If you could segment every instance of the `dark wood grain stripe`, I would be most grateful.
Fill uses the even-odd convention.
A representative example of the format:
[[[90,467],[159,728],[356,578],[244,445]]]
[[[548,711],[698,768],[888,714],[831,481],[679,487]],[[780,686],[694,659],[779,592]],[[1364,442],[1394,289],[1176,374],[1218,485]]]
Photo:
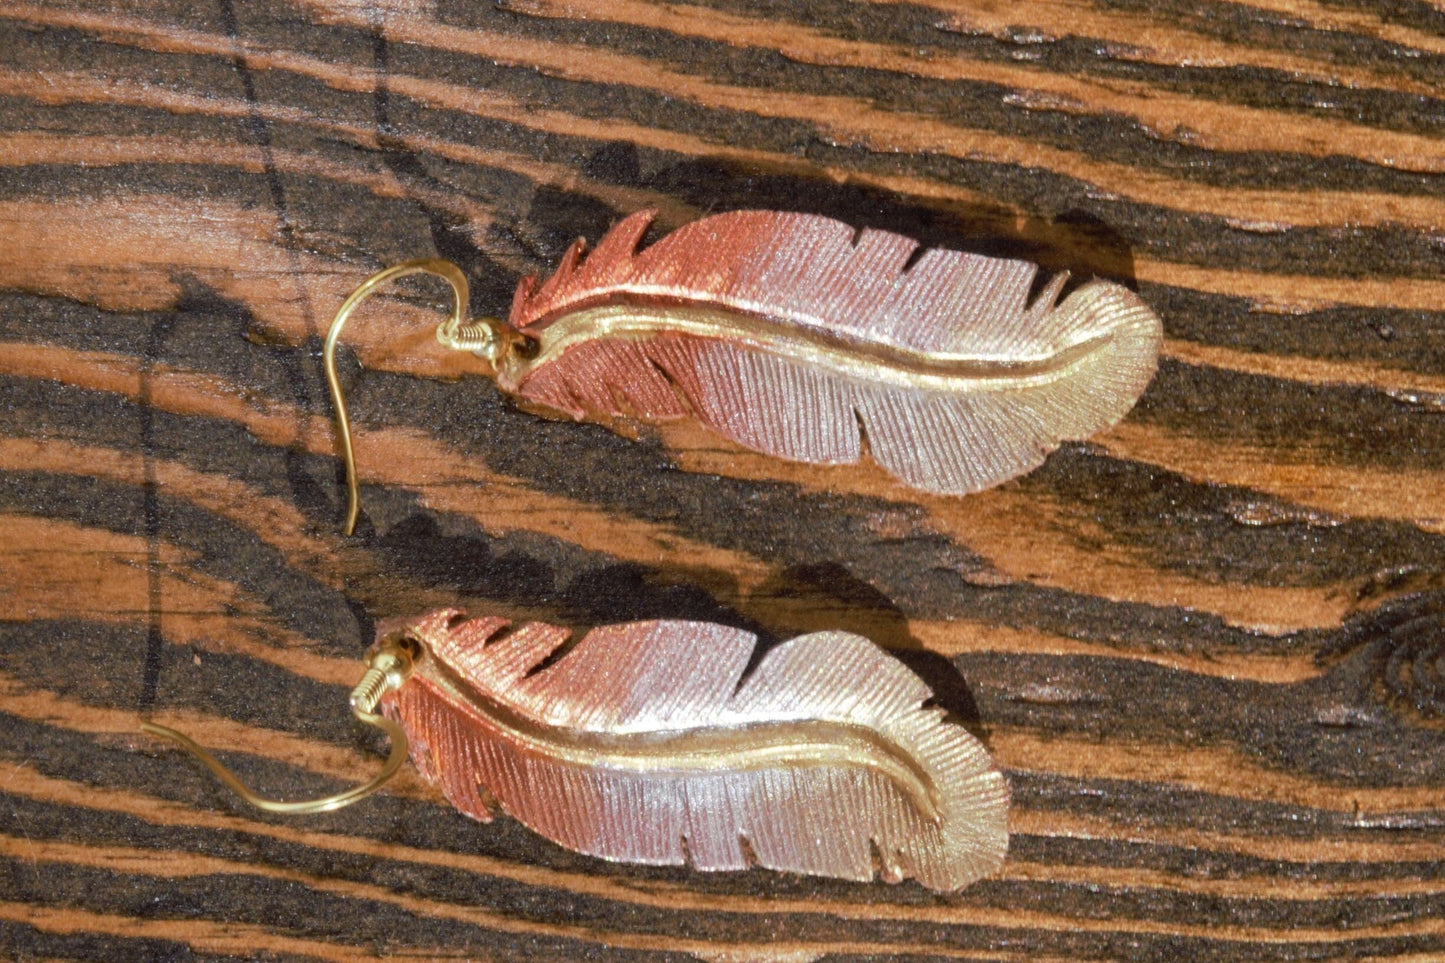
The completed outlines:
[[[526,4],[527,15],[567,21],[577,37],[590,44],[618,46],[618,26],[635,28],[627,47],[667,57],[667,44],[677,44],[680,52],[669,59],[692,74],[716,65],[719,72],[731,69],[730,80],[742,80],[739,59],[686,41],[702,40],[756,57],[775,52],[796,63],[821,68],[817,76],[838,82],[850,73],[869,77],[872,98],[895,109],[928,109],[943,100],[945,89],[958,112],[978,124],[984,111],[968,109],[975,88],[983,105],[995,101],[1044,114],[1128,119],[1137,128],[1165,141],[1178,136],[1192,146],[1213,152],[1260,151],[1318,153],[1325,145],[1357,158],[1394,167],[1411,167],[1411,156],[1431,170],[1435,159],[1434,147],[1408,134],[1403,140],[1340,120],[1324,121],[1223,103],[1217,105],[1157,88],[1118,83],[1106,86],[1031,68],[939,52],[934,57],[911,57],[908,49],[841,37],[796,22],[781,24],[772,19],[717,14],[699,6],[646,4],[634,1],[604,4],[594,0],[558,0]],[[417,38],[393,16],[386,25],[400,40]],[[1185,114],[1190,118],[1188,134],[1174,134]],[[908,76],[909,84],[890,85],[895,76]],[[559,24],[546,24],[554,34]]]
[[[388,15],[384,28],[389,36],[459,52],[498,56],[506,63],[529,63],[564,78],[594,81],[612,77],[615,69],[631,67],[628,82],[634,87],[666,86],[674,93],[693,94],[704,106],[745,104],[750,111],[758,105],[741,92],[750,88],[747,57],[714,57],[711,43],[675,42],[675,32],[593,28],[590,18],[542,24],[515,19],[508,21],[485,17],[441,23],[424,20],[401,8]],[[834,70],[817,73],[797,68],[769,79],[772,86],[795,93],[791,100],[817,118],[839,115],[828,107],[850,103],[846,98],[815,100],[823,91],[836,92],[854,85],[853,75]],[[1071,136],[1068,126],[1055,123],[1065,112],[1025,112],[1006,126],[1030,130],[1037,142],[1083,146],[1088,135],[1081,124]],[[928,89],[929,65],[923,64],[912,72],[921,76],[904,89],[900,101],[889,103],[888,77],[870,77],[870,100],[886,103],[907,122],[923,122],[934,115],[906,113],[918,100],[917,93]],[[988,118],[999,110],[996,96],[971,100],[972,84],[955,82],[950,87],[955,105],[962,98],[973,127],[955,126],[975,137],[987,130]],[[1190,176],[1209,178],[1209,172],[1228,164],[1226,152],[1200,152]],[[1098,138],[1094,129],[1093,152],[1112,153],[1135,132],[1114,128],[1114,137]],[[673,28],[688,33],[708,35],[707,15],[698,12]],[[573,59],[565,63],[553,54],[555,37],[573,41]],[[1434,169],[1435,153],[1421,140],[1419,154],[1427,170]],[[1330,127],[1332,140],[1343,143],[1349,138],[1349,126],[1336,123]],[[627,20],[627,7],[608,7],[608,18]],[[629,50],[648,50],[646,63],[626,58]],[[331,14],[331,21],[359,25],[359,17]],[[1395,153],[1390,167],[1409,167],[1411,162]],[[730,23],[734,44],[749,34]],[[683,69],[665,70],[656,65],[670,60]],[[1169,153],[1171,143],[1154,144],[1156,153]],[[714,75],[729,82],[726,88],[709,82]],[[804,55],[792,58],[799,67],[812,58]],[[1287,128],[1289,117],[1276,114],[1275,120]],[[544,11],[546,6],[531,5],[528,13]],[[592,56],[576,58],[578,46]],[[496,44],[504,38],[509,42],[505,51]],[[1296,151],[1308,138],[1296,138]],[[586,7],[568,10],[586,15]],[[830,67],[843,57],[829,57]],[[1271,142],[1256,140],[1256,149]],[[809,82],[816,76],[831,82]]]
[[[1282,278],[1265,298],[1273,298],[1277,308],[1325,303],[1332,300],[1347,303],[1396,304],[1405,307],[1434,307],[1439,299],[1431,300],[1434,290],[1428,281],[1403,281],[1391,284],[1339,279],[1327,282],[1316,279],[1306,284],[1304,278]],[[1191,285],[1202,290],[1232,294],[1254,290],[1261,293],[1271,287],[1265,276],[1234,270],[1192,268],[1177,264],[1157,263],[1140,256],[1135,265],[1141,280],[1158,283]],[[937,192],[920,184],[910,184],[906,178],[886,177],[877,179],[877,183],[897,189]],[[113,96],[116,92],[113,84],[108,88],[96,87],[98,95],[103,90]],[[174,106],[175,95],[167,95]],[[1418,297],[1411,294],[1412,289],[1419,292]]]
[[[702,910],[725,907],[732,911],[748,910],[765,914],[788,912],[839,914],[846,918],[865,919],[869,914],[862,914],[860,905],[849,908],[848,904],[822,905],[785,901],[778,903],[768,901],[725,899],[721,902],[695,894],[691,897],[671,886],[662,886],[652,897],[632,888],[603,887],[599,892],[629,901],[640,901],[646,905],[676,910],[686,907]],[[462,866],[475,864],[490,874],[499,871],[508,876],[520,874],[519,879],[531,878],[538,882],[566,882],[571,888],[579,885],[589,889],[586,880],[516,866],[510,867],[495,861],[462,859],[449,861],[444,853],[412,851],[407,858],[416,858],[433,865]],[[930,910],[924,907],[893,907],[898,919],[932,920],[956,924],[969,922],[968,914],[960,915],[959,908],[948,910]],[[254,872],[255,868],[239,863],[220,863],[201,857],[190,861],[202,866],[178,866],[172,871],[183,875],[220,872],[241,873]],[[84,797],[84,790],[41,779],[42,783],[66,797]],[[332,836],[316,839],[316,833],[302,834],[332,849],[339,843],[345,846],[346,839]],[[323,878],[311,877],[307,882],[324,890],[347,885],[339,880],[333,884]],[[183,827],[198,819],[204,823],[207,817],[202,813],[188,813],[182,817],[186,822],[168,824]],[[95,861],[85,859],[83,853],[70,848],[71,861],[94,865]],[[122,858],[139,863],[145,858],[142,851],[129,850]],[[1331,913],[1331,897],[1323,897],[1319,909],[1321,914]],[[263,870],[268,875],[282,878],[295,877],[284,870]],[[18,854],[23,843],[18,839],[9,841],[13,856]],[[277,838],[295,838],[297,834],[282,830]],[[157,845],[164,845],[165,833],[155,832]],[[266,832],[265,826],[249,825],[247,831]],[[47,846],[43,839],[34,839],[37,850]],[[445,906],[437,906],[438,910],[445,912]],[[374,889],[368,898],[376,898]],[[1240,904],[1241,908],[1251,905],[1246,902]],[[1125,896],[1124,890],[1114,897]],[[115,811],[124,811],[113,804]],[[98,865],[110,865],[108,860]],[[1259,894],[1251,892],[1251,899]]]
[[[1008,628],[983,622],[932,622],[910,619],[909,632],[931,650],[950,657],[973,652],[1003,652],[1131,658],[1193,672],[1269,682],[1300,681],[1318,676],[1323,670],[1308,653],[1238,654],[1223,652],[1208,657],[1144,650],[1134,651],[1043,632]],[[266,518],[258,533],[262,540],[284,552],[309,575],[333,586],[343,564],[349,573],[382,577],[374,565],[363,568],[303,532],[308,523],[295,516],[288,505],[246,489],[225,475],[199,473],[181,464],[165,461],[154,464],[155,477],[171,491],[183,490],[192,504],[234,522]],[[140,482],[139,466],[113,449],[17,439],[0,441],[0,470],[28,469],[98,478],[134,485]],[[76,610],[63,581],[51,596],[28,593],[12,617],[100,617],[127,612],[140,587],[127,579],[141,575],[138,569],[126,567],[125,558],[143,557],[146,548],[140,541],[123,542],[107,550],[116,557],[114,570],[97,569],[87,576],[116,590],[118,605],[111,610],[101,606],[102,598],[90,596],[87,608]],[[231,604],[202,615],[195,603],[187,603],[185,617],[172,616],[168,623],[171,633],[185,631],[187,640],[198,643],[205,635],[229,639],[254,658],[263,650],[245,648],[243,632],[261,633],[281,644],[304,646],[302,639],[259,619],[245,617]],[[768,597],[765,610],[770,624],[824,628],[846,618],[855,631],[886,640],[882,625],[872,627],[855,612],[828,608],[825,598],[804,598],[791,606],[786,598]],[[84,530],[53,522],[41,526],[39,520],[10,515],[7,523],[18,544],[44,544],[55,549],[94,544]],[[456,602],[455,596],[427,592],[420,584],[398,585],[388,595],[410,594],[416,605],[438,607]],[[327,680],[342,684],[352,677],[351,667],[329,663]],[[523,617],[510,603],[491,601],[487,610],[504,616]],[[169,598],[182,599],[193,587],[181,581],[164,590]],[[731,603],[749,609],[747,596],[735,596]],[[320,667],[302,673],[322,679]],[[601,543],[615,554],[618,544]]]
[[[445,872],[499,877],[532,887],[572,889],[592,897],[687,913],[724,910],[769,916],[780,912],[859,920],[876,918],[877,912],[853,890],[839,890],[839,898],[823,904],[804,899],[749,897],[731,889],[693,888],[702,883],[727,884],[727,877],[692,877],[688,885],[669,879],[612,880],[602,876],[453,851],[400,847],[363,837],[308,830],[293,823],[275,826],[178,805],[124,791],[100,797],[82,784],[43,777],[22,767],[18,792],[37,803],[13,803],[42,840],[51,832],[41,828],[36,810],[40,800],[51,799],[58,805],[78,805],[88,812],[95,839],[134,838],[161,849],[185,838],[196,852],[255,853],[260,845],[267,860],[295,860],[290,848],[303,845],[316,853],[303,864],[330,865],[333,872],[353,873],[384,860],[399,860]],[[1317,883],[1263,875],[1242,879],[1191,879],[1183,874],[1094,867],[1089,880],[1125,887],[1141,884],[1156,888],[1229,893],[1247,901],[1283,889],[1291,899],[1316,899],[1327,913],[1333,899],[1354,894],[1367,895],[1386,887],[1413,889],[1386,871],[1377,879]],[[950,908],[911,903],[900,893],[900,902],[878,908],[892,919],[945,923],[956,919]],[[1081,878],[1084,868],[1052,868],[1012,862],[1004,878],[1032,880]],[[1438,894],[1438,884],[1421,884],[1420,895]],[[265,840],[273,840],[276,848],[267,852]],[[461,893],[476,884],[464,881]]]
[[[956,650],[975,648],[977,647],[967,642],[961,643],[949,640],[957,638],[957,633],[948,632],[944,626],[931,627],[921,624],[916,627],[919,637],[925,639],[933,647],[946,651],[952,648]],[[168,404],[166,390],[154,391],[154,402],[161,404]],[[23,459],[29,457],[29,449],[23,447],[16,450],[16,457]],[[770,618],[775,619],[781,615],[782,611],[773,606]],[[478,495],[476,501],[485,502],[490,496],[484,493]],[[559,509],[559,515],[566,516],[573,510],[567,508]],[[723,562],[723,567],[732,566],[735,571],[737,567],[737,562]],[[1228,662],[1218,667],[1220,671],[1226,671],[1228,667]],[[603,548],[607,544],[605,539],[598,543],[598,548]],[[652,549],[644,549],[643,553],[637,557],[641,558]],[[782,615],[784,623],[792,621],[789,617]],[[167,477],[190,477],[172,475]],[[494,521],[488,523],[489,525],[498,523]],[[613,543],[611,547],[615,548],[617,543]]]
[[[155,960],[182,957],[208,963],[243,963],[246,957],[238,954],[205,952],[183,942],[160,938],[113,936],[79,928],[39,924],[26,920],[0,919],[0,943],[22,958],[35,963],[150,963]],[[287,955],[277,958],[284,963],[310,958]],[[19,917],[20,911],[16,908],[11,914]]]
[[[50,797],[59,800],[67,795],[75,797],[84,805],[93,805],[104,799],[106,805],[131,805],[126,802],[127,796],[123,791],[120,795],[108,793],[98,797],[93,793],[77,788],[66,791],[63,785],[50,780],[43,780],[34,787],[42,798]],[[758,904],[759,910],[765,912],[782,908],[767,901],[763,901]],[[454,862],[458,857],[449,857],[443,854],[436,854],[435,859]],[[278,831],[289,836],[298,831],[278,827]],[[217,817],[224,821],[231,817]],[[164,835],[159,840],[164,844]],[[193,818],[206,818],[203,816],[197,816]],[[948,915],[953,919],[953,914]]]
[[[1262,224],[1272,219],[1301,224],[1318,223],[1319,216],[1304,213],[1311,208],[1355,221],[1373,219],[1399,201],[1368,201],[1369,210],[1343,211],[1340,205],[1357,203],[1352,197],[1313,193],[1254,191],[1200,185],[1189,186],[1133,167],[1094,161],[1065,149],[942,124],[928,117],[900,118],[845,99],[806,94],[782,98],[709,83],[626,59],[624,55],[597,53],[589,62],[556,45],[531,43],[504,36],[422,22],[408,33],[409,19],[397,24],[394,17],[389,29],[398,40],[427,44],[449,52],[547,70],[569,79],[593,83],[627,78],[626,83],[674,96],[691,92],[702,108],[737,112],[794,123],[806,123],[814,118],[847,117],[844,136],[893,149],[987,158],[997,163],[1038,165],[1112,189],[1143,204],[1156,203],[1174,210],[1195,200],[1201,212],[1234,209],[1234,216],[1247,223]],[[145,21],[80,14],[48,14],[36,8],[11,7],[9,16],[39,22],[81,26],[171,53],[230,54],[231,42],[202,32],[158,28]],[[482,100],[456,86],[391,72],[386,81],[390,96],[406,96],[437,107],[511,120],[532,114],[531,125],[548,130],[548,119],[498,90]],[[369,67],[330,63],[300,53],[247,51],[242,54],[249,68],[262,71],[279,70],[313,78],[348,91],[375,90],[378,74]],[[613,123],[594,128],[619,133],[629,130]],[[1422,156],[1436,157],[1429,142],[1421,141]],[[1346,184],[1356,188],[1361,172],[1353,170]],[[1394,193],[1429,195],[1423,183],[1417,189]],[[573,121],[569,133],[587,133]],[[369,27],[364,17],[350,24]]]
[[[918,41],[934,40],[939,30],[955,33],[972,50],[983,50],[1001,59],[1026,49],[1029,61],[1054,70],[1132,76],[1147,64],[1151,81],[1185,86],[1200,75],[1223,75],[1232,82],[1207,89],[1217,96],[1252,89],[1242,81],[1257,76],[1277,84],[1300,83],[1385,88],[1427,95],[1439,93],[1439,83],[1429,70],[1399,69],[1386,61],[1346,58],[1297,41],[1297,37],[1242,36],[1212,16],[1170,15],[1156,5],[1148,8],[1135,4],[1098,5],[1056,0],[1027,0],[1004,12],[960,3],[929,6],[884,0],[866,26],[880,32],[895,31]],[[1430,32],[1407,28],[1391,37],[1392,44],[1419,41],[1414,50],[1438,50],[1438,41]],[[1352,33],[1365,36],[1371,19],[1368,14]],[[1233,10],[1246,14],[1249,4],[1235,4]],[[1296,25],[1301,21],[1298,6],[1290,14]],[[1273,107],[1279,102],[1259,94],[1258,98]]]
[[[142,942],[147,952],[155,952],[167,945],[212,958],[242,959],[251,957],[258,951],[295,960],[321,960],[339,963],[354,961],[381,961],[388,957],[314,939],[296,938],[273,932],[261,926],[177,919],[138,920],[129,915],[100,913],[78,908],[47,907],[14,902],[0,903],[0,919],[23,924],[42,933],[75,937],[111,937],[122,946],[131,941]]]
[[[320,879],[296,873],[271,871],[211,858],[182,857],[175,853],[171,878],[185,888],[184,878],[193,875],[218,876],[241,873],[253,878],[278,879],[309,886],[311,904],[331,902],[326,895],[384,904],[406,912],[518,935],[595,939],[615,947],[646,950],[660,948],[655,940],[632,937],[620,932],[589,933],[579,927],[540,924],[507,918],[478,908],[452,906],[405,897],[377,887]],[[144,855],[135,851],[34,843],[30,847],[32,860],[63,864],[52,873],[86,881],[95,893],[104,894],[109,873],[78,868],[100,866],[108,870],[125,869],[142,861]],[[872,945],[832,941],[809,946],[805,943],[793,944],[820,952],[921,952],[923,947],[894,944]],[[1429,931],[1430,927],[1395,927],[1363,929],[1352,935],[1357,940],[1399,938],[1411,929]],[[1291,933],[1291,943],[1342,942],[1336,934],[1308,931]],[[724,948],[693,940],[674,940],[672,945],[697,953]],[[1245,927],[1221,927],[1209,940],[1226,942],[1250,931]],[[376,907],[368,930],[387,928],[387,916],[395,916]],[[960,948],[944,950],[944,958],[978,958],[977,952]],[[989,920],[986,912],[955,915],[955,924]],[[1152,927],[1137,924],[1130,932],[1140,935],[1151,933]],[[272,935],[259,927],[250,931],[255,938],[266,939]],[[1046,920],[1037,916],[1028,922],[1043,923],[1042,929],[1049,929]],[[1086,932],[1096,928],[1085,922],[1082,927]]]
[[[450,477],[445,485],[423,491],[426,501],[445,511],[468,515],[493,531],[506,531],[526,516],[529,529],[566,536],[584,510],[575,502],[541,498],[533,491],[520,501],[509,500],[504,493],[515,489],[516,482],[439,448],[429,450],[419,434],[365,431],[357,442],[364,455],[362,469],[368,478],[390,466],[426,464]],[[232,418],[254,436],[289,448],[297,443],[319,455],[327,427],[314,418],[304,418],[298,433],[297,413],[272,405],[269,413],[256,414],[230,403],[218,406],[209,401],[203,390],[218,383],[213,375],[158,371],[152,373],[151,404],[165,410]],[[592,547],[615,557],[668,564],[684,571],[715,567],[736,586],[730,593],[751,593],[776,576],[778,570],[717,547],[704,548],[661,527],[652,538],[637,542],[635,526],[624,533],[600,516],[593,528],[600,534]],[[122,356],[79,354],[52,349],[12,346],[0,352],[9,371],[38,376],[62,363],[72,370],[71,377],[88,388],[120,392],[134,397],[135,383],[122,374],[131,363]],[[978,546],[991,514],[998,519],[1000,502],[992,497],[973,505],[973,519],[931,526],[932,531],[952,531]],[[1173,604],[1188,581],[1154,576],[1161,584],[1158,597]],[[1191,597],[1197,606],[1214,601],[1233,607],[1233,598],[1225,591],[1202,589]],[[855,489],[868,496],[897,496],[897,484],[875,482],[875,487]],[[1288,588],[1280,598],[1297,609],[1303,594]],[[961,503],[932,499],[935,512],[956,510]],[[1315,623],[1334,624],[1342,611],[1335,607]],[[1038,564],[1014,549],[1019,570]],[[404,476],[382,475],[378,479],[395,484]],[[923,630],[937,640],[943,633],[924,626]],[[1267,591],[1262,600],[1245,604],[1270,606]],[[1099,583],[1086,583],[1072,587],[1089,589]],[[1074,580],[1089,570],[1076,568]],[[1050,561],[1061,573],[1068,567]],[[1249,615],[1259,622],[1270,616]],[[995,536],[1002,545],[1004,532]]]
[[[1003,764],[1022,773],[1041,772],[1100,786],[1110,781],[1205,793],[1244,804],[1271,803],[1296,807],[1279,813],[1281,829],[1311,821],[1313,810],[1337,830],[1350,834],[1380,818],[1426,809],[1433,800],[1434,787],[1354,787],[1347,795],[1304,776],[1260,766],[1224,747],[1152,747],[1142,740],[1071,739],[1065,734],[999,725],[989,733],[990,746]],[[342,712],[326,713],[325,706],[343,706],[343,690],[336,683],[348,667],[355,675],[355,661],[293,655],[282,649],[264,655],[264,665],[236,661],[231,644],[206,640],[191,651],[210,653],[203,672],[191,671],[187,699],[201,706],[234,690],[233,675],[240,672],[247,698],[236,725],[194,714],[161,720],[167,725],[193,732],[204,743],[216,743],[233,751],[259,739],[274,758],[299,761],[340,779],[366,767],[364,759],[289,740],[273,730],[263,735],[242,736],[244,722],[296,732],[301,725],[314,732],[318,726],[337,734],[348,731],[349,721]],[[61,716],[94,732],[133,732],[136,717],[127,712],[69,706],[43,693],[23,694],[21,678],[40,685],[63,686],[63,674],[34,661],[24,649],[15,649],[15,636],[5,641],[20,674],[9,681],[9,711],[40,720]],[[274,713],[281,691],[295,691],[312,677],[325,685],[311,685],[313,709],[305,723]],[[85,639],[84,633],[67,639],[51,633],[50,653],[58,659]],[[1254,824],[1263,825],[1267,804],[1251,812]],[[166,655],[167,663],[178,668],[183,651]],[[303,677],[283,678],[285,671],[301,673]]]

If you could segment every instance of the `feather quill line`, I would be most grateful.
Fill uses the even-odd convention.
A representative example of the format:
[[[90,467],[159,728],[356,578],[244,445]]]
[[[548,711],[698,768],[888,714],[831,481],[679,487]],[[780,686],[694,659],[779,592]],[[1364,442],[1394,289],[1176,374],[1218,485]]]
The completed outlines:
[[[574,346],[602,338],[644,341],[660,335],[693,336],[757,348],[849,377],[943,392],[995,391],[1002,381],[1013,387],[1025,387],[1066,377],[1076,364],[1121,335],[1115,330],[1106,331],[1032,357],[995,358],[916,351],[896,344],[863,341],[796,326],[781,327],[774,321],[701,308],[668,305],[604,304],[570,313],[539,333],[537,352],[525,358],[512,357],[500,373],[505,387],[518,385],[529,371],[551,362]]]
[[[936,823],[940,817],[936,786],[914,760],[878,733],[856,726],[821,720],[788,720],[766,723],[751,723],[722,731],[681,729],[663,732],[608,734],[545,726],[479,694],[435,658],[423,658],[413,670],[418,678],[427,680],[456,707],[467,712],[471,720],[505,738],[558,761],[591,768],[603,763],[610,769],[642,773],[664,770],[673,773],[752,770],[798,766],[839,765],[875,771],[903,790],[926,815]]]

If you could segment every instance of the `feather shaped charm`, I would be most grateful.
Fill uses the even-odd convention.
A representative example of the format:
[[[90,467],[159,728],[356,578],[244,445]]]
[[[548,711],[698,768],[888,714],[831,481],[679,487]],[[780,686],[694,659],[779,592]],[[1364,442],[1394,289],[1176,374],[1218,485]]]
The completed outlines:
[[[977,739],[925,703],[933,693],[914,673],[863,637],[837,631],[807,634],[770,649],[744,680],[757,638],[740,629],[700,622],[648,621],[597,628],[549,665],[571,633],[556,626],[486,617],[466,621],[450,609],[382,626],[350,701],[356,719],[386,731],[392,744],[383,770],[367,783],[324,798],[282,802],[257,795],[210,753],[176,729],[146,721],[141,729],[186,748],[244,800],[269,812],[299,814],[337,810],[378,790],[408,758],[463,813],[486,822],[498,806],[534,830],[569,849],[616,861],[730,871],[757,865],[779,870],[865,881],[879,874],[892,883],[911,877],[933,890],[954,891],[998,869],[1007,849],[1008,786]]]
[[[774,869],[860,880],[913,878],[934,890],[953,891],[997,869],[1006,853],[1007,785],[979,742],[960,727],[942,722],[942,710],[921,707],[932,693],[917,676],[866,639],[843,632],[820,632],[793,639],[770,651],[739,689],[756,637],[735,628],[697,622],[653,621],[597,628],[548,668],[535,669],[568,638],[568,630],[535,622],[512,628],[500,617],[457,622],[457,612],[444,609],[413,622],[400,634],[417,644],[409,678],[380,698],[380,711],[404,729],[414,763],[464,814],[487,820],[496,804],[534,830],[568,848],[611,860],[735,871],[754,863]]]
[[[638,251],[655,212],[642,211],[619,222],[584,259],[585,240],[577,240],[548,281],[528,277],[519,284],[507,324],[493,318],[467,321],[468,281],[449,261],[422,259],[387,268],[368,279],[340,306],[326,341],[325,363],[347,465],[350,504],[347,533],[357,519],[358,482],[333,351],[347,317],[383,282],[417,272],[446,278],[455,294],[451,317],[436,330],[443,345],[476,353],[493,365],[501,389],[574,418],[667,420],[692,417],[742,446],[790,460],[823,464],[856,464],[866,449],[883,468],[908,485],[934,493],[961,494],[982,490],[1033,469],[1063,441],[1083,439],[1119,421],[1135,403],[1155,372],[1163,332],[1159,319],[1138,296],[1114,282],[1090,281],[1059,302],[1067,274],[1056,275],[1029,304],[1036,265],[937,248],[916,256],[917,242],[887,231],[863,230],[814,214],[743,210],[703,218]]]
[[[936,248],[915,259],[917,242],[886,231],[863,230],[817,215],[764,211],[727,212],[687,224],[641,252],[636,249],[655,213],[645,210],[618,223],[584,260],[585,241],[578,239],[549,280],[524,279],[515,296],[508,326],[530,341],[530,351],[510,351],[497,358],[498,382],[507,391],[578,418],[632,416],[654,421],[692,416],[743,446],[791,460],[830,464],[857,463],[866,447],[881,466],[911,487],[957,495],[990,487],[1038,466],[1062,441],[1083,439],[1123,418],[1154,374],[1163,328],[1154,313],[1132,292],[1112,282],[1091,281],[1057,304],[1067,275],[1058,275],[1028,304],[1035,265]]]

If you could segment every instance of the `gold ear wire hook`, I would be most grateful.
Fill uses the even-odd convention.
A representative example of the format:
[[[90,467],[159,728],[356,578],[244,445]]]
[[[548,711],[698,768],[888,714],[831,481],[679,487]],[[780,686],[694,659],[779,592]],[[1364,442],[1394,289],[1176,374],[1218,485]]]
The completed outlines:
[[[443,279],[450,284],[454,295],[452,309],[447,320],[438,325],[436,335],[439,342],[448,348],[470,351],[496,365],[522,336],[508,328],[500,320],[486,318],[468,321],[466,315],[469,298],[469,287],[465,275],[454,263],[440,259],[417,259],[387,268],[368,277],[341,305],[334,317],[324,345],[323,364],[335,409],[347,475],[348,511],[344,533],[352,535],[359,512],[359,487],[348,416],[335,366],[335,348],[342,329],[354,310],[381,286],[392,280],[414,274],[428,274]]]
[[[144,722],[141,727],[147,733],[171,740],[202,762],[219,780],[247,802],[265,811],[284,814],[304,814],[325,812],[344,807],[373,793],[393,777],[407,758],[409,745],[404,731],[396,722],[374,712],[382,695],[401,686],[411,669],[412,659],[399,644],[388,642],[377,649],[368,662],[367,671],[351,693],[350,702],[354,716],[361,721],[385,731],[390,739],[390,752],[381,773],[367,783],[333,795],[311,800],[284,802],[267,799],[254,793],[217,759],[183,733],[165,726]]]

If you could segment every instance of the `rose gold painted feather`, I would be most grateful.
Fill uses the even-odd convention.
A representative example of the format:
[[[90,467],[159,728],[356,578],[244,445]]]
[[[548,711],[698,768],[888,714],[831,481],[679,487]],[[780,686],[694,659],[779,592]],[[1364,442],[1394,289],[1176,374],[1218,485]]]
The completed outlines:
[[[779,645],[742,681],[756,638],[736,628],[696,622],[655,621],[596,628],[551,666],[535,671],[568,638],[568,630],[535,622],[507,630],[505,619],[481,618],[455,625],[457,613],[448,609],[417,620],[406,633],[424,646],[409,679],[381,701],[382,710],[405,728],[415,764],[465,814],[489,820],[494,803],[544,836],[577,851],[613,860],[733,871],[754,863],[780,870],[868,881],[878,868],[892,882],[909,876],[936,890],[955,890],[997,869],[1006,851],[1007,785],[977,740],[924,703],[932,693],[918,677],[868,640],[842,632],[816,632]]]
[[[1123,418],[1154,374],[1162,333],[1160,321],[1136,295],[1117,284],[1093,280],[1057,304],[1066,276],[1055,277],[1031,305],[1027,301],[1036,265],[934,248],[904,269],[919,245],[896,233],[855,229],[827,217],[787,212],[741,211],[702,218],[637,251],[654,212],[635,213],[615,226],[586,258],[580,238],[548,281],[526,278],[516,292],[509,324],[537,341],[535,352],[503,362],[498,373],[503,388],[578,418],[628,416],[661,421],[691,415],[741,445],[788,459],[831,465],[857,462],[865,444],[880,464],[909,485],[942,494],[977,491],[1032,469],[1064,440],[1085,438]]]

